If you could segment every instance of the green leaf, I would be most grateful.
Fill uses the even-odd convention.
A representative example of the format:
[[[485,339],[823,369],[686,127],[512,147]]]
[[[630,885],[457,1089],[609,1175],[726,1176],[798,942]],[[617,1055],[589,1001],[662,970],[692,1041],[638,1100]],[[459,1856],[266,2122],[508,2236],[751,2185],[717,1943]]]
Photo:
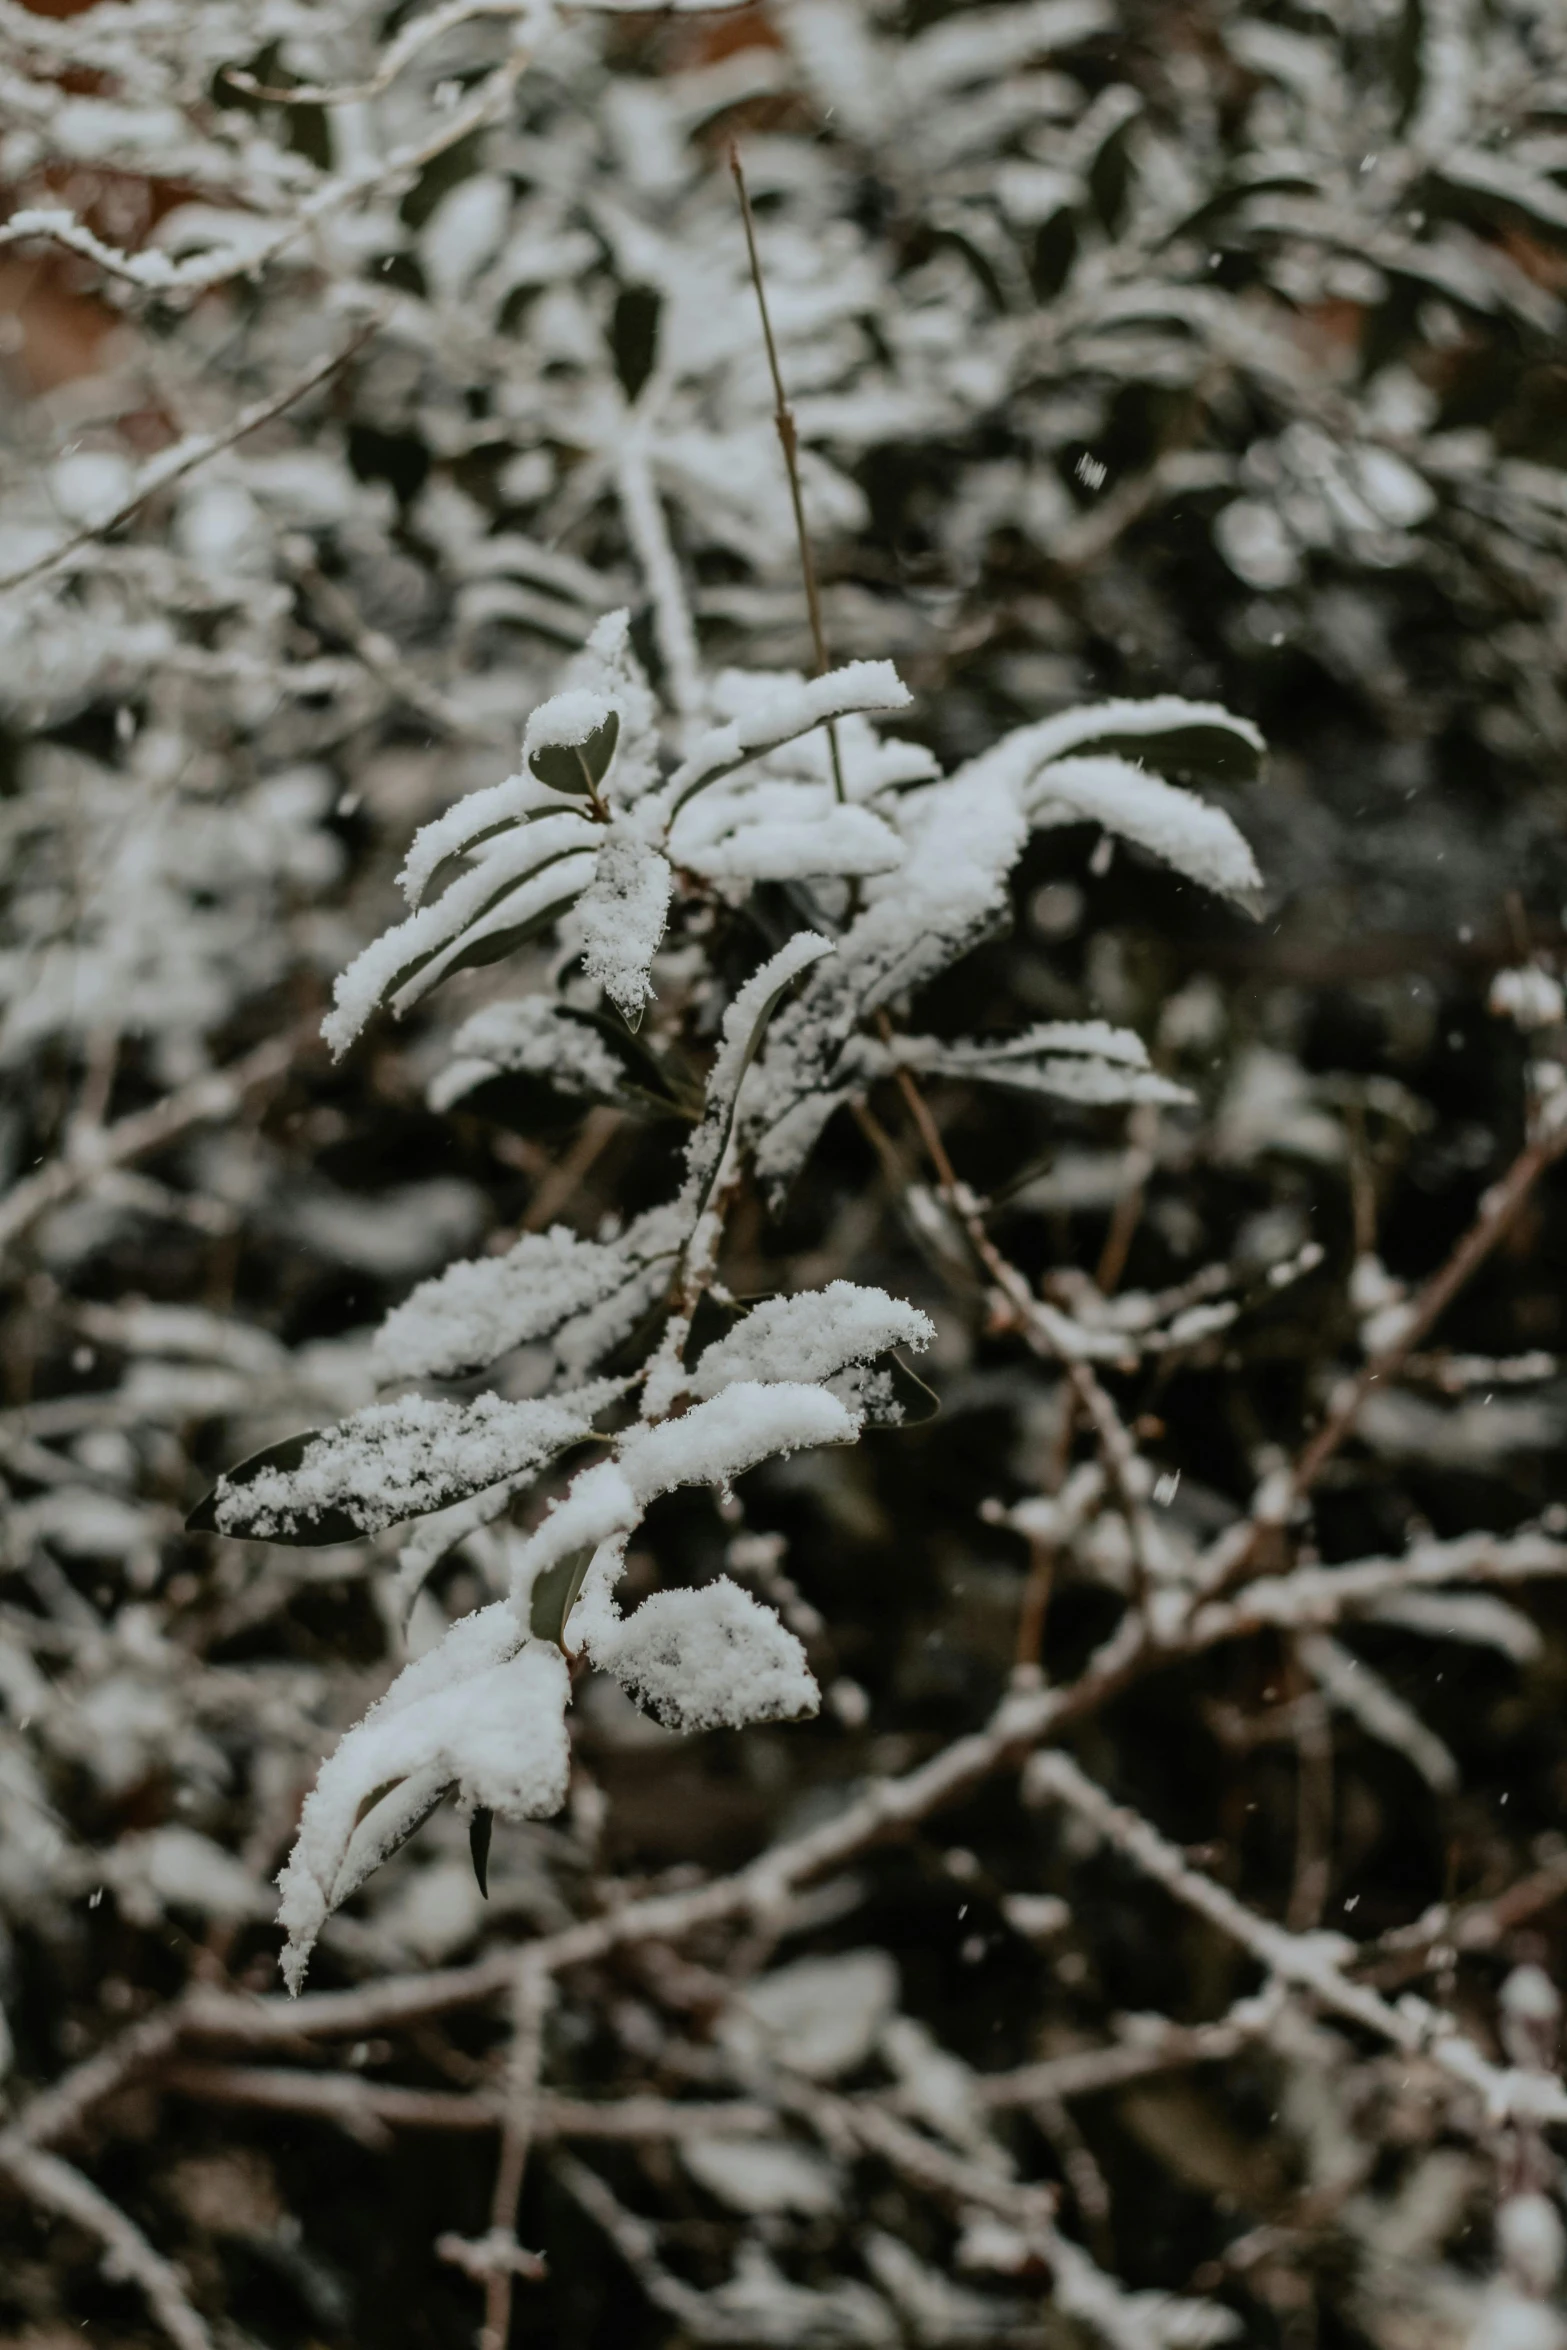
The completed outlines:
[[[400,1831],[381,1856],[384,1861],[404,1845],[454,1788],[456,1781],[447,1781],[432,1785],[403,1822]],[[355,1831],[385,1801],[406,1785],[408,1775],[403,1775],[378,1785],[363,1798],[356,1812],[354,1824]]]
[[[297,1471],[308,1446],[324,1433],[313,1428],[250,1455],[225,1474],[186,1518],[186,1531],[243,1535],[244,1525],[220,1526],[216,1512],[218,1499],[243,1488],[265,1470]],[[315,1512],[295,1511],[293,1528],[285,1533],[270,1532],[265,1539],[289,1546],[323,1546],[360,1540],[364,1530],[343,1508],[325,1507]]]
[[[792,986],[814,968],[814,964],[805,964],[788,973],[774,986],[757,1011],[718,1123],[718,1142],[706,1179],[702,1186],[696,1210],[696,1221],[705,1212],[713,1187],[723,1163],[737,1110],[739,1095],[746,1074],[759,1049],[774,1011]]]
[[[560,1075],[549,1069],[510,1069],[497,1064],[494,1075],[480,1078],[445,1105],[524,1134],[549,1132],[575,1122],[589,1104],[608,1106],[640,1119],[676,1119],[695,1124],[700,1116],[700,1102],[650,1047],[631,1034],[618,1017],[563,1004],[552,1007],[552,1018],[564,1029],[588,1027],[609,1045],[624,1074],[618,1085],[596,1085],[575,1075],[568,1055]]]
[[[494,1813],[486,1807],[476,1805],[469,1822],[469,1846],[475,1876],[482,1899],[488,1899],[487,1872],[494,1820]]]
[[[563,812],[550,807],[531,810],[521,815],[508,815],[482,828],[445,856],[431,873],[420,894],[420,904],[435,902],[450,884],[471,869],[468,861],[475,850],[492,840],[536,822],[552,819]]]
[[[1221,782],[1248,781],[1257,775],[1261,762],[1256,748],[1240,731],[1202,720],[1176,722],[1155,731],[1117,730],[1112,726],[1074,742],[1066,756],[1118,755],[1162,774]]]
[[[501,960],[548,929],[576,903],[576,891],[549,903],[522,922],[487,934],[460,948],[421,996],[461,970],[481,968]],[[385,992],[387,1000],[404,989],[409,980],[446,949],[442,948],[419,958],[403,972]]]
[[[452,936],[460,938],[465,930],[473,930],[509,898],[527,888],[539,874],[568,859],[588,853],[579,842],[542,857],[524,873],[510,875],[495,891],[471,912],[466,921],[455,926]],[[399,968],[381,990],[381,1001],[392,1002],[418,974],[450,950],[451,936],[420,952]],[[575,891],[531,918],[535,929],[557,918],[560,911],[574,902]],[[462,967],[454,962],[449,969]]]
[[[566,1621],[579,1593],[595,1550],[591,1545],[567,1553],[537,1577],[530,1596],[529,1629],[534,1637],[561,1645]]]
[[[529,756],[529,766],[536,779],[551,790],[578,797],[593,797],[608,768],[618,740],[619,714],[612,710],[604,722],[582,741],[574,744],[541,744]]]

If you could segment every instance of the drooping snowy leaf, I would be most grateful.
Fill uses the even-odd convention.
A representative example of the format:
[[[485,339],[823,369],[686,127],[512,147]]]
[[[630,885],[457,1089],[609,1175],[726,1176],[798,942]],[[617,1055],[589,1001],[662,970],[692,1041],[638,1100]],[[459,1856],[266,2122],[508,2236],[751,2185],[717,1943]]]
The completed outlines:
[[[902,861],[903,847],[891,825],[867,807],[836,803],[831,784],[761,780],[714,787],[687,805],[672,827],[669,850],[679,865],[712,880],[776,881],[834,876],[852,878],[889,871]]]
[[[687,1181],[681,1198],[694,1221],[705,1208],[725,1158],[735,1118],[741,1084],[761,1044],[774,1011],[793,982],[812,965],[833,952],[832,941],[802,930],[756,971],[735,996],[724,1015],[718,1054],[708,1077],[703,1119],[687,1147]]]
[[[513,1569],[513,1604],[527,1611],[541,1579],[571,1552],[615,1545],[634,1529],[653,1500],[684,1485],[709,1484],[721,1490],[763,1460],[821,1444],[853,1442],[859,1422],[847,1405],[818,1385],[763,1382],[738,1381],[677,1417],[629,1430],[617,1440],[615,1457],[582,1471],[520,1548]],[[601,1589],[591,1568],[587,1581],[595,1603]],[[611,1589],[620,1566],[606,1556]]]
[[[1090,820],[1131,841],[1203,885],[1255,912],[1262,881],[1249,845],[1227,813],[1121,758],[1107,756],[1059,759],[1036,773],[1028,792],[1029,817],[1037,829]]]
[[[409,1665],[324,1764],[301,1815],[299,1837],[280,1879],[280,1921],[289,1935],[282,1966],[290,1989],[297,1992],[323,1922],[415,1828],[449,1789],[462,1801],[508,1818],[546,1817],[563,1803],[570,1760],[563,1716],[571,1689],[565,1661],[555,1647],[525,1638],[511,1609],[503,1601],[458,1621],[436,1648]]]
[[[414,1396],[367,1407],[332,1429],[286,1440],[229,1471],[189,1520],[193,1528],[303,1545],[340,1541],[439,1509],[519,1473],[539,1469],[558,1452],[590,1435],[593,1415],[619,1392],[613,1382],[600,1382],[560,1401],[508,1402],[491,1394],[465,1404]]]
[[[1182,1105],[1193,1098],[1188,1090],[1150,1069],[1140,1040],[1127,1031],[1112,1030],[1103,1022],[1042,1023],[1015,1037],[996,1043],[911,1038],[898,1040],[897,1063],[932,1074],[952,1076],[1094,1106],[1144,1102]]]
[[[820,1695],[799,1641],[771,1610],[723,1576],[700,1588],[656,1592],[613,1629],[597,1632],[588,1650],[594,1664],[609,1672],[643,1706],[672,1729],[692,1730],[790,1718],[816,1712]]]
[[[1177,776],[1195,776],[1217,781],[1242,781],[1256,774],[1265,755],[1265,741],[1256,726],[1217,704],[1189,701],[1173,694],[1138,700],[1120,700],[1074,708],[1015,731],[982,757],[986,765],[1004,752],[1028,771],[1069,756],[1116,756]]]
[[[698,1359],[689,1382],[697,1396],[712,1397],[736,1380],[823,1381],[853,1364],[865,1364],[898,1345],[921,1349],[936,1335],[933,1323],[918,1309],[879,1290],[839,1280],[800,1296],[767,1300],[753,1308],[727,1335],[707,1346]]]
[[[670,863],[655,847],[618,828],[603,842],[591,880],[575,907],[575,928],[588,978],[597,981],[631,1026],[637,1026],[650,993],[649,969],[663,935],[672,885]]]
[[[979,776],[969,774],[909,795],[897,806],[907,854],[895,872],[865,884],[866,905],[837,943],[833,959],[774,1021],[747,1103],[743,1140],[753,1153],[758,1173],[776,1194],[791,1180],[850,1081],[839,1072],[860,1027],[874,1012],[936,975],[1006,917],[1008,879],[1028,831],[1012,779],[1006,775]]]
[[[432,1081],[426,1098],[437,1113],[457,1107],[529,1133],[595,1102],[641,1115],[688,1115],[680,1090],[656,1055],[629,1033],[623,1023],[542,994],[489,1005],[462,1025],[454,1040],[454,1058]]]
[[[476,852],[479,862],[402,922],[374,941],[336,980],[334,1009],[323,1024],[323,1036],[340,1056],[383,1000],[401,1014],[452,972],[502,956],[557,918],[591,880],[602,829],[557,802],[551,813],[525,825],[492,834]]]
[[[778,687],[778,691],[741,715],[704,734],[669,781],[666,794],[672,819],[693,796],[747,762],[834,718],[850,712],[890,712],[906,707],[911,698],[889,662],[855,662],[808,681]]]

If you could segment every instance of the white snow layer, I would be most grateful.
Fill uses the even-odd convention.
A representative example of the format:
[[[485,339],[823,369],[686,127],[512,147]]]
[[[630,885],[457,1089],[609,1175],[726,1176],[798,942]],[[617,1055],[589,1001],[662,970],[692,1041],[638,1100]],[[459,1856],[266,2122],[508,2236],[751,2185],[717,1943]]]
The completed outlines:
[[[454,1058],[430,1083],[426,1096],[431,1109],[442,1113],[479,1084],[501,1072],[515,1072],[548,1081],[564,1092],[588,1098],[617,1098],[626,1082],[626,1067],[599,1032],[586,1020],[575,1018],[553,996],[538,995],[489,1004],[462,1024],[453,1041]]]
[[[1096,821],[1205,886],[1249,908],[1263,884],[1249,845],[1225,811],[1115,755],[1056,760],[1037,774],[1027,795],[1031,822],[1040,829],[1081,821]]]
[[[897,1345],[921,1349],[935,1336],[935,1325],[919,1310],[878,1290],[837,1279],[819,1291],[768,1300],[753,1308],[730,1332],[704,1349],[690,1383],[698,1396],[714,1396],[735,1380],[808,1382],[826,1379],[852,1364],[867,1362]]]
[[[613,1382],[602,1382],[571,1400],[510,1402],[488,1393],[467,1404],[413,1396],[366,1407],[310,1442],[297,1469],[266,1468],[240,1486],[220,1478],[214,1510],[221,1530],[261,1537],[295,1532],[301,1521],[323,1510],[343,1510],[364,1532],[374,1532],[542,1464],[568,1444],[591,1433],[592,1415],[619,1390]]]
[[[776,1615],[724,1576],[701,1588],[664,1590],[648,1598],[624,1621],[596,1632],[589,1651],[591,1659],[668,1727],[686,1731],[796,1717],[817,1711],[820,1696],[800,1643]]]
[[[613,1544],[633,1530],[653,1500],[681,1486],[707,1483],[725,1491],[732,1480],[764,1459],[818,1444],[852,1442],[859,1433],[860,1419],[826,1389],[804,1384],[739,1382],[678,1418],[630,1430],[618,1440],[617,1457],[584,1470],[517,1551],[510,1602],[525,1621],[536,1578],[571,1552]]]
[[[297,1993],[322,1922],[397,1846],[447,1789],[455,1786],[462,1801],[520,1819],[558,1811],[565,1798],[570,1759],[563,1714],[571,1690],[565,1658],[551,1644],[523,1640],[511,1609],[503,1602],[460,1620],[437,1646],[406,1669],[323,1765],[302,1814],[298,1840],[281,1876],[279,1920],[289,1935],[282,1966],[290,1989]]]
[[[387,1317],[373,1344],[372,1362],[378,1379],[456,1376],[491,1362],[518,1345],[556,1338],[574,1318],[615,1303],[622,1306],[628,1328],[655,1292],[679,1246],[681,1225],[671,1209],[659,1208],[638,1219],[616,1242],[584,1242],[563,1225],[541,1234],[526,1234],[503,1256],[458,1261],[420,1286]]]
[[[628,1021],[639,1017],[650,994],[649,971],[665,927],[672,886],[671,867],[663,855],[643,841],[616,828],[600,848],[592,879],[576,905],[575,916],[586,976],[598,983]]]
[[[705,733],[673,776],[667,790],[672,810],[677,810],[690,795],[753,756],[772,749],[826,721],[851,712],[892,711],[906,707],[912,698],[889,661],[857,661],[809,681],[780,685],[775,692],[759,697],[744,713]]]
[[[400,1011],[435,984],[460,946],[536,917],[562,898],[574,895],[590,879],[601,830],[557,797],[549,813],[494,837],[477,866],[459,876],[441,895],[371,942],[338,978],[334,988],[334,1008],[324,1021],[321,1032],[337,1057],[346,1049],[402,974],[407,974],[395,1000]],[[415,976],[408,970],[420,957],[429,958]]]

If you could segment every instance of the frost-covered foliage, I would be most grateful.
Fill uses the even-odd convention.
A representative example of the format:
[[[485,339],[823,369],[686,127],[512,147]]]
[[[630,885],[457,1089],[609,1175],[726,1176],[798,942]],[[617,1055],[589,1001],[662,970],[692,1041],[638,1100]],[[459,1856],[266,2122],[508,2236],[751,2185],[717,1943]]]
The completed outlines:
[[[1103,0],[764,0],[753,8],[96,0],[69,13],[0,0],[0,1360],[0,2335],[453,2344],[520,2334],[580,2343],[1278,2345],[1563,2350],[1559,2051],[1562,1482],[1563,841],[1567,36],[1536,0],[1122,8]],[[767,325],[726,152],[743,156]]]
[[[222,1478],[194,1522],[227,1534],[328,1543],[492,1494],[508,1508],[553,1454],[593,1436],[597,1417],[624,1404],[599,1458],[580,1470],[515,1554],[508,1603],[462,1619],[403,1675],[324,1767],[284,1879],[285,1973],[296,1991],[321,1924],[451,1788],[475,1818],[547,1816],[566,1799],[565,1730],[542,1724],[571,1694],[551,1655],[593,1663],[674,1728],[733,1726],[816,1710],[819,1694],[796,1636],[730,1579],[656,1594],[624,1619],[615,1598],[630,1541],[654,1501],[684,1484],[729,1488],[757,1464],[902,1419],[888,1366],[936,1334],[921,1310],[850,1281],[752,1306],[723,1336],[696,1344],[697,1314],[716,1284],[726,1216],[749,1154],[778,1190],[794,1179],[824,1121],[882,1065],[929,1066],[1103,1105],[1189,1098],[1150,1070],[1140,1040],[1103,1022],[1047,1023],[998,1048],[960,1039],[929,1053],[877,1045],[869,1026],[997,926],[1030,831],[1084,812],[1208,886],[1251,892],[1259,880],[1244,838],[1224,813],[1119,755],[1083,756],[1100,740],[1135,741],[1148,761],[1187,756],[1198,733],[1234,756],[1261,753],[1255,730],[1218,709],[1162,697],[1022,729],[954,772],[877,784],[879,739],[867,728],[853,797],[834,802],[830,774],[768,769],[787,745],[843,719],[902,711],[909,699],[890,663],[856,663],[811,680],[754,681],[737,714],[666,752],[621,611],[597,624],[568,684],[527,718],[519,775],[459,799],[414,839],[401,879],[417,911],[364,949],[337,982],[326,1040],[341,1053],[382,1006],[403,1013],[443,980],[556,931],[558,994],[493,1004],[459,1032],[460,1069],[487,1037],[484,1073],[517,1069],[576,1094],[616,1099],[617,1037],[598,1000],[639,1029],[679,873],[686,925],[707,895],[680,847],[682,822],[702,794],[759,768],[767,779],[735,790],[721,904],[734,917],[783,865],[810,917],[737,988],[723,1014],[674,1196],[610,1238],[581,1243],[566,1226],[523,1237],[507,1255],[458,1261],[395,1307],[371,1349],[383,1377],[428,1379],[488,1371],[523,1346],[551,1350],[547,1392],[535,1400],[404,1398],[369,1405],[333,1429],[267,1449]],[[833,814],[861,815],[876,834],[873,858]]]

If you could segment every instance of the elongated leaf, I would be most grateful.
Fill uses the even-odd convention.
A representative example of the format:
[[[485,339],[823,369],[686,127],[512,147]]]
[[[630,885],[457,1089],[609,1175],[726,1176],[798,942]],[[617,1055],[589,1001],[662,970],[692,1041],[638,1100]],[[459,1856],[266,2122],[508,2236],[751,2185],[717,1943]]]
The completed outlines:
[[[487,1872],[494,1821],[494,1812],[485,1806],[476,1806],[469,1820],[469,1842],[471,1859],[481,1898],[488,1900]]]
[[[725,1155],[733,1126],[741,1083],[762,1042],[773,1013],[794,981],[831,949],[833,943],[809,932],[801,932],[754,974],[734,1000],[725,1016],[722,1047],[709,1079],[708,1115],[688,1149],[696,1220],[704,1212]]]
[[[417,986],[413,984],[445,950],[437,950],[437,955],[422,957],[410,973],[400,975],[390,1000],[400,1014],[449,978],[466,969],[484,968],[503,959],[553,926],[577,902],[575,890],[551,900],[521,921],[471,937],[448,956],[440,969]]]
[[[185,1522],[187,1531],[213,1533],[234,1531],[220,1526],[216,1513],[218,1501],[227,1491],[242,1490],[266,1471],[297,1472],[308,1448],[322,1439],[324,1431],[312,1428],[248,1456],[227,1473],[190,1512]],[[362,1539],[364,1528],[344,1509],[328,1505],[298,1514],[290,1531],[271,1534],[267,1538],[292,1546],[323,1546]]]
[[[561,1644],[565,1623],[578,1596],[595,1548],[590,1545],[569,1552],[543,1571],[536,1580],[530,1598],[529,1629],[534,1637]]]
[[[294,1546],[339,1542],[443,1508],[525,1472],[536,1472],[560,1452],[591,1435],[593,1413],[616,1391],[601,1384],[573,1399],[510,1402],[489,1394],[466,1404],[411,1396],[365,1408],[334,1428],[297,1436],[252,1457],[223,1479],[192,1516],[191,1528],[267,1539]]]

